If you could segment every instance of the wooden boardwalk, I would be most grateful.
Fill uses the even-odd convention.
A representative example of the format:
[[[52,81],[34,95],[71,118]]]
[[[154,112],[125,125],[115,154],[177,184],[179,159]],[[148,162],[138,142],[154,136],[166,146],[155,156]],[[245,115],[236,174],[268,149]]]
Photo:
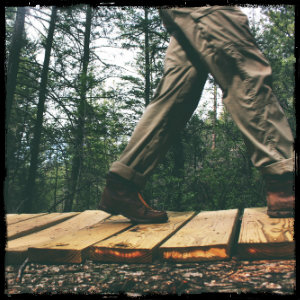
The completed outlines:
[[[122,216],[112,216],[100,210],[89,210],[82,212],[63,213],[21,214],[10,214],[6,215],[7,233],[7,240],[5,258],[7,264],[21,263],[28,257],[30,261],[44,263],[82,263],[86,258],[102,262],[149,263],[156,259],[163,261],[188,262],[193,262],[213,260],[227,260],[231,258],[232,250],[235,249],[236,255],[242,259],[294,258],[295,254],[294,231],[294,218],[268,218],[265,208],[248,208],[241,212],[235,209],[217,211],[189,212],[168,212],[169,222],[162,224],[133,224],[126,218]]]

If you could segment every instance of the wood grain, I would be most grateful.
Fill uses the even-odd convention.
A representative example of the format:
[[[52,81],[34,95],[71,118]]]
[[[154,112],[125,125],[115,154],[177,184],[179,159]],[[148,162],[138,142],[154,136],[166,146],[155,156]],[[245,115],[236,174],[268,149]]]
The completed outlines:
[[[7,239],[10,240],[24,236],[44,229],[64,221],[80,213],[72,212],[71,212],[69,213],[53,213],[39,216],[35,218],[26,219],[26,220],[11,224],[7,226]]]
[[[247,208],[244,210],[237,248],[239,256],[245,258],[274,258],[295,257],[294,229],[294,218],[270,218],[267,214],[267,207],[262,208]]]
[[[155,251],[161,243],[162,243],[171,235],[194,216],[195,212],[168,212],[169,219],[168,223],[156,224],[139,224],[113,237],[96,244],[90,247],[90,258],[99,261],[120,262],[124,262],[128,263],[133,262],[151,262],[155,255]]]
[[[66,221],[51,227],[29,235],[12,240],[7,242],[5,258],[7,263],[19,263],[23,261],[27,256],[28,248],[37,246],[37,245],[46,243],[65,235],[73,233],[88,226],[90,226],[98,223],[104,219],[110,216],[110,215],[103,211],[94,210],[87,210]]]
[[[35,214],[6,214],[6,225],[10,225],[13,224],[29,219],[38,217],[43,215],[47,215],[47,213],[39,213]]]
[[[185,262],[226,259],[230,257],[234,235],[237,227],[238,213],[237,209],[230,210],[202,212],[195,216],[195,212],[168,212],[170,222],[161,224],[141,224],[132,226],[127,218],[119,216],[110,217],[110,215],[102,211],[87,211],[80,213],[72,213],[68,215],[77,214],[60,223],[41,230],[41,226],[48,226],[56,218],[59,219],[59,214],[44,214],[7,215],[8,225],[8,234],[10,238],[21,233],[26,235],[21,237],[8,240],[5,255],[6,263],[21,263],[29,254],[30,260],[38,262],[70,262],[81,263],[86,257],[99,261],[122,262],[128,263],[135,262],[151,262],[159,254],[163,260]],[[242,258],[250,259],[287,258],[295,256],[294,230],[294,218],[268,218],[267,213],[267,207],[263,208],[248,208],[244,210],[237,246],[237,254]],[[39,230],[30,234],[30,230]],[[55,218],[50,221],[51,216]]]
[[[88,254],[88,247],[113,235],[120,232],[125,229],[130,227],[132,225],[128,219],[122,216],[113,216],[95,225],[84,228],[69,235],[65,235],[60,238],[56,239],[44,244],[28,248],[28,254],[30,261],[37,262],[60,263],[80,263],[85,259]]]
[[[224,259],[228,259],[230,256],[230,252],[235,232],[238,219],[238,209],[230,209],[232,210],[210,211],[201,212],[196,216],[163,244],[159,248],[160,257],[165,260],[174,261],[200,261]]]

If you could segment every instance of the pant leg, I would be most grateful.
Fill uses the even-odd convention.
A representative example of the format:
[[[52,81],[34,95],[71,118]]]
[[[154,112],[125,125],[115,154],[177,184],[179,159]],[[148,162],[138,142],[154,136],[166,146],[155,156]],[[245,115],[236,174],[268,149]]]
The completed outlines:
[[[208,74],[206,68],[202,66],[201,73],[197,72],[195,68],[187,58],[185,53],[174,37],[172,37],[166,54],[164,74],[160,82],[153,99],[147,107],[143,115],[134,131],[128,144],[118,161],[112,164],[110,171],[116,173],[124,178],[133,182],[142,188],[147,178],[155,167],[161,158],[165,155],[178,131],[182,129],[190,118],[197,106]]]
[[[200,62],[205,63],[209,71],[220,85],[223,91],[223,100],[234,121],[242,132],[253,164],[264,174],[273,175],[280,175],[287,172],[294,172],[294,162],[293,137],[287,120],[282,109],[271,88],[271,67],[258,48],[249,29],[247,17],[236,7],[225,7],[225,9],[218,9],[208,14],[203,14],[203,8],[179,8],[162,10],[161,14],[167,27],[173,32],[182,46],[190,56],[195,66]]]

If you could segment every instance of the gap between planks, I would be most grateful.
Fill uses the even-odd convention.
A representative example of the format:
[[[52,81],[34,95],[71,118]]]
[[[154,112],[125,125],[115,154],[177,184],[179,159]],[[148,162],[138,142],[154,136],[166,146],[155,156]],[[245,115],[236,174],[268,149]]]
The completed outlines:
[[[195,216],[195,212],[168,212],[169,221],[167,223],[155,224],[139,224],[119,234],[91,246],[89,250],[89,255],[90,259],[98,261],[107,262],[143,263],[151,263],[156,256],[158,247],[185,224],[191,220]]]
[[[43,215],[47,215],[49,213],[39,213],[35,214],[6,214],[6,225],[8,226],[22,221],[30,219],[39,217]]]
[[[35,218],[32,218],[17,222],[7,227],[7,239],[10,240],[18,238],[47,228],[55,225],[68,219],[69,219],[74,216],[79,214],[79,212],[70,212],[68,213],[54,213],[42,215]]]
[[[224,260],[230,258],[233,241],[237,227],[239,214],[238,209],[230,209],[232,210],[210,211],[205,211],[201,212],[183,227],[174,235],[163,244],[159,249],[161,259],[169,261],[184,262],[192,262],[214,260]]]
[[[79,230],[92,225],[96,224],[104,219],[108,218],[110,215],[103,211],[97,210],[87,210],[82,212],[68,220],[48,228],[25,236],[9,241],[7,241],[5,259],[6,263],[18,263],[23,262],[28,255],[28,248],[33,247],[49,242],[53,240],[61,237],[65,235],[71,234]]]
[[[52,241],[33,247],[29,247],[28,254],[30,261],[37,262],[66,263],[80,263],[87,257],[88,253],[87,251],[89,246],[98,242],[106,239],[131,227],[132,225],[128,219],[120,215],[118,216],[112,216],[94,225],[82,229],[78,231],[61,237]]]
[[[229,238],[227,230],[227,242],[219,243],[208,245],[208,239],[212,239],[212,235],[206,230],[210,227],[205,225],[210,218],[212,224],[218,220],[225,211],[202,212],[195,216],[195,212],[188,218],[170,231],[170,224],[142,224],[136,225],[128,224],[103,236],[97,236],[97,226],[109,219],[109,215],[101,211],[87,211],[80,213],[77,217],[82,216],[77,220],[89,220],[84,224],[74,221],[75,217],[62,223],[32,234],[8,242],[6,257],[15,263],[22,262],[29,253],[32,260],[56,262],[82,262],[86,257],[101,261],[128,262],[151,262],[157,253],[162,260],[189,261],[196,261],[216,259],[229,259],[235,230],[238,235],[238,241],[233,245],[237,250],[237,256],[241,258],[277,258],[290,257],[294,255],[293,227],[294,223],[294,218],[283,218],[279,219],[269,218],[266,213],[266,208],[246,208],[243,213],[241,223],[238,227],[236,210],[227,210],[227,214],[233,213],[231,233]],[[169,225],[169,232],[161,235],[161,240],[147,247],[140,246],[151,238],[151,228],[157,233],[163,232]],[[125,246],[128,240],[124,236],[133,234],[133,240],[140,240],[140,245],[136,247]],[[210,225],[213,234],[224,232],[225,226],[215,225]],[[178,245],[178,241],[186,240],[184,236],[191,240],[183,246]],[[77,246],[72,247],[72,241],[77,235]],[[114,216],[115,224],[120,223],[120,216]],[[92,229],[91,236],[86,239],[88,232]],[[63,224],[70,224],[63,230]],[[193,231],[192,227],[201,228]],[[198,240],[198,245],[191,241]],[[121,223],[128,222],[123,219]],[[120,225],[114,225],[116,229]],[[216,230],[218,226],[221,230]],[[173,240],[177,240],[177,245]],[[197,237],[192,238],[193,234]]]

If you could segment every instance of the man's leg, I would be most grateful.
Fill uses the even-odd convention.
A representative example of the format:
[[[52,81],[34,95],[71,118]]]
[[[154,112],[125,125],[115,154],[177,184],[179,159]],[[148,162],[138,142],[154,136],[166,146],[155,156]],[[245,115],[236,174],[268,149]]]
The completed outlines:
[[[242,132],[253,164],[261,171],[266,180],[268,192],[267,197],[269,212],[269,216],[287,216],[292,214],[294,203],[294,197],[292,189],[292,174],[294,169],[293,150],[293,137],[287,120],[282,109],[271,88],[271,67],[257,47],[249,29],[247,17],[236,7],[226,7],[226,9],[216,10],[204,16],[202,8],[191,8],[163,10],[161,14],[171,31],[176,33],[176,37],[182,46],[190,56],[195,66],[203,60],[208,68],[223,90],[223,100],[234,121]]]
[[[123,183],[122,187],[119,185],[111,185],[111,188],[106,187],[101,200],[100,208],[122,214],[137,222],[159,222],[166,219],[159,212],[146,215],[145,202],[138,210],[138,203],[141,199],[139,189],[143,187],[147,178],[158,163],[161,158],[165,155],[177,133],[183,128],[196,108],[198,103],[205,83],[207,78],[207,70],[204,66],[199,73],[187,58],[185,52],[172,36],[166,55],[164,76],[161,80],[153,100],[147,107],[119,161],[113,163],[110,169],[110,175],[116,179],[116,175],[120,178]],[[126,186],[131,186],[133,192],[129,191],[127,196],[121,195],[115,195],[126,188]],[[134,205],[127,205],[132,202]]]

